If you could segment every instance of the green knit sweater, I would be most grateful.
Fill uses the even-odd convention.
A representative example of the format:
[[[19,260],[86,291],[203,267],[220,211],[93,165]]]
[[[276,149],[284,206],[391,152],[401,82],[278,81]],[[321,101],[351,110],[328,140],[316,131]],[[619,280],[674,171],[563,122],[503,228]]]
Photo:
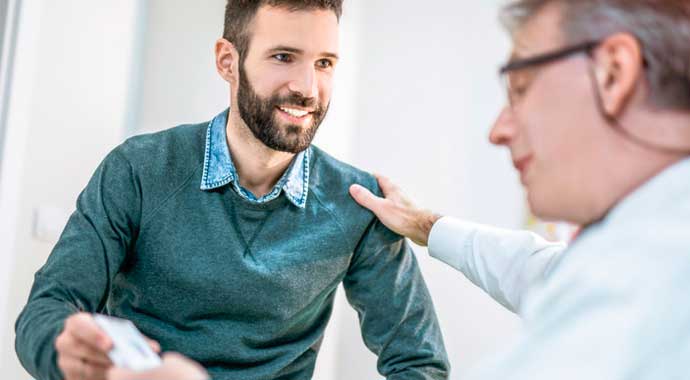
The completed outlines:
[[[79,310],[104,313],[132,320],[144,334],[160,342],[163,350],[175,350],[201,362],[216,380],[310,379],[338,285],[343,282],[349,302],[358,313],[365,345],[378,355],[378,371],[388,379],[446,379],[450,370],[433,305],[411,249],[404,239],[384,227],[371,213],[357,205],[348,195],[348,187],[355,182],[379,192],[374,177],[335,160],[314,146],[310,152],[308,196],[304,209],[296,206],[283,195],[260,205],[241,197],[230,185],[202,192],[201,188],[208,123],[178,127],[155,134],[133,137],[112,151],[104,160],[77,201],[77,208],[45,265],[37,272],[30,297],[16,324],[16,351],[23,366],[39,380],[54,380],[63,378],[56,364],[55,337],[61,332],[65,318]]]

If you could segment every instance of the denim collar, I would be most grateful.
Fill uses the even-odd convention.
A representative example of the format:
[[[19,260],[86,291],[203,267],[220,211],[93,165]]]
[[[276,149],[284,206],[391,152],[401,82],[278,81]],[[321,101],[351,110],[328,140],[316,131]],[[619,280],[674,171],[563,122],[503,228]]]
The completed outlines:
[[[289,167],[274,187],[272,191],[258,199],[250,192],[240,185],[237,171],[233,163],[227,143],[226,131],[229,109],[226,109],[209,123],[207,130],[204,164],[200,190],[206,191],[211,190],[230,184],[239,195],[253,203],[265,203],[277,198],[283,192],[290,202],[300,208],[305,208],[308,193],[309,175],[309,165],[311,153],[311,147],[297,154]]]

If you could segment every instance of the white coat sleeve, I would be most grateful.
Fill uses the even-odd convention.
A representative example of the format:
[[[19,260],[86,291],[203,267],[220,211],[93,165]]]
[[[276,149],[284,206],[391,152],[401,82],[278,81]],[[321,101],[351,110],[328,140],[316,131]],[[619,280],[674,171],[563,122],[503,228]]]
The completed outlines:
[[[563,243],[551,243],[531,232],[502,229],[480,224],[462,221],[451,217],[443,217],[434,224],[429,239],[429,251],[431,256],[442,261],[460,271],[473,283],[482,289],[498,302],[513,312],[518,313],[520,309],[520,303],[523,295],[535,281],[541,279],[550,264],[567,246]]]

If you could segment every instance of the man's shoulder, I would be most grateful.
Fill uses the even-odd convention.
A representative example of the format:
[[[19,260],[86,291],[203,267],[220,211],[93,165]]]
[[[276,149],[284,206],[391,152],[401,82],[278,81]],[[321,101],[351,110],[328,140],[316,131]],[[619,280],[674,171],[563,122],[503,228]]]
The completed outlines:
[[[311,197],[316,198],[316,204],[328,210],[352,236],[359,238],[365,231],[368,225],[375,219],[375,215],[355,202],[349,193],[350,185],[359,184],[369,189],[375,194],[380,195],[380,191],[375,177],[368,173],[351,165],[338,160],[317,147],[312,146],[312,160],[309,184]]]
[[[161,192],[160,196],[163,196],[195,175],[200,175],[200,170],[203,166],[207,123],[182,125],[158,132],[131,137],[115,149],[115,155],[125,159],[140,182],[142,187],[146,188],[152,195]],[[113,157],[112,153],[106,162]]]
[[[337,159],[316,146],[312,146],[312,159],[313,163],[311,166],[313,182],[314,186],[334,190],[348,189],[351,184],[358,184],[363,186],[380,195],[380,191],[376,179],[372,174]]]
[[[199,124],[191,124],[178,126],[157,132],[139,135],[128,138],[119,148],[122,154],[130,160],[136,162],[144,161],[149,162],[154,162],[162,159],[167,160],[175,157],[184,159],[197,158],[203,160],[206,132],[208,123],[201,123]]]
[[[383,196],[375,176],[363,170],[338,160],[317,147],[312,146],[312,168],[313,172],[310,176],[310,190],[315,196],[320,205],[328,210],[339,222],[348,236],[354,239],[354,244],[359,244],[366,233],[374,237],[369,244],[390,244],[400,241],[402,237],[390,230],[381,223],[371,211],[358,204],[349,193],[350,185],[359,184],[378,196]]]

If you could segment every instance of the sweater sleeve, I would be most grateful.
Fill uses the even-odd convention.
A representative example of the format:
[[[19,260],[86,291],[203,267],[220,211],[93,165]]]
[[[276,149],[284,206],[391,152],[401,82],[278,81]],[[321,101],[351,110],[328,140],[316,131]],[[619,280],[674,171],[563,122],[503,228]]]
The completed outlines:
[[[20,361],[27,371],[36,378],[43,380],[59,380],[63,377],[56,364],[55,338],[61,333],[65,319],[77,311],[100,312],[105,308],[111,282],[136,237],[140,215],[140,189],[131,165],[121,152],[117,149],[108,155],[98,168],[88,184],[77,200],[76,210],[70,218],[60,238],[43,267],[37,272],[27,303],[17,320],[15,326],[16,335],[15,348]]]
[[[529,289],[534,282],[540,280],[553,261],[565,248],[565,244],[548,242],[532,232],[506,230],[479,224],[461,221],[450,217],[443,217],[433,225],[429,240],[429,251],[431,255],[460,271],[471,281],[508,309],[517,313],[524,293]]]
[[[358,314],[363,338],[367,347],[378,356],[378,371],[389,380],[416,379],[447,379],[449,374],[449,365],[439,325],[430,296],[413,253],[406,240],[390,231],[377,220],[373,220],[357,248],[344,282],[344,286],[348,300]]]

